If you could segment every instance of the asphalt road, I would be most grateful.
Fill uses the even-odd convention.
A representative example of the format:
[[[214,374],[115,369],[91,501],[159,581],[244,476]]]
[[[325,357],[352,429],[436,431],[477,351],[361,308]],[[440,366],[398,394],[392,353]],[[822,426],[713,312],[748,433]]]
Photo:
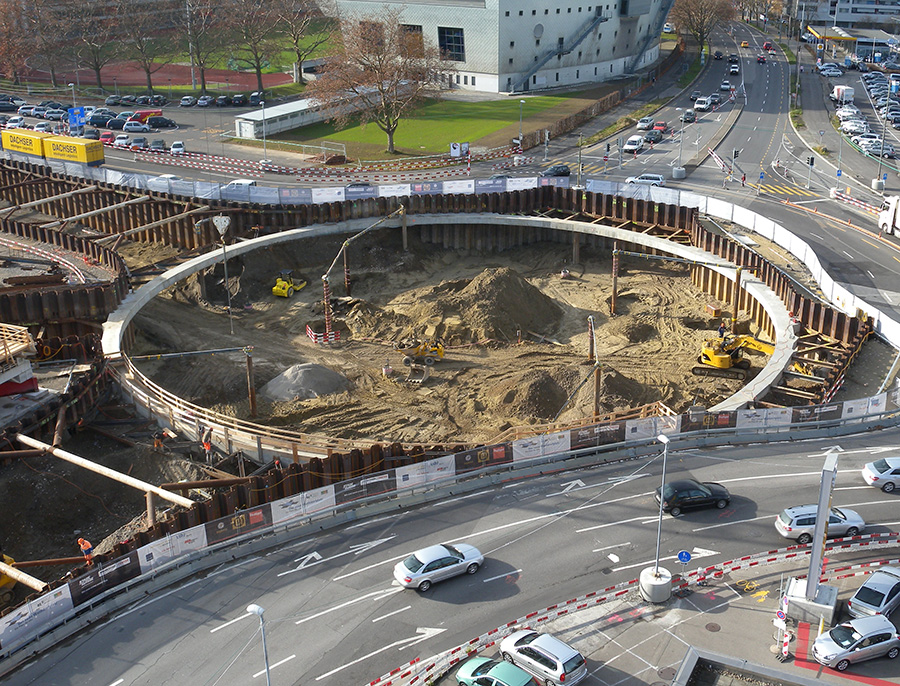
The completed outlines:
[[[661,479],[662,460],[656,457],[509,483],[455,499],[311,535],[265,555],[241,559],[139,604],[52,651],[5,681],[10,684],[198,685],[260,683],[263,666],[257,617],[244,609],[253,602],[265,608],[267,646],[274,684],[362,684],[417,656],[428,657],[533,610],[632,578],[654,563],[657,520],[653,491]],[[687,549],[705,565],[787,545],[774,529],[773,518],[783,507],[815,501],[824,453],[836,445],[832,440],[803,443],[669,452],[667,481],[687,476],[724,483],[734,496],[727,509],[699,511],[663,519],[660,560],[674,570],[677,551]],[[864,485],[858,470],[882,452],[900,450],[900,431],[842,439],[836,449],[843,450],[833,504],[858,510],[874,533],[897,530],[898,497]],[[479,546],[487,560],[479,573],[443,582],[425,593],[399,588],[391,578],[392,566],[414,549],[442,541],[465,541]]]

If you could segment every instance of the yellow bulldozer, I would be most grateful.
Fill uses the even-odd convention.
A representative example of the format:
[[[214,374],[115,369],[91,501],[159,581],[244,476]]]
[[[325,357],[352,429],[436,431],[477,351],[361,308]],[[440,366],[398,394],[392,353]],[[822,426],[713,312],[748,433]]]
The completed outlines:
[[[394,348],[403,355],[403,364],[409,366],[416,364],[423,364],[432,366],[435,362],[444,359],[444,345],[442,340],[438,338],[427,340],[423,340],[412,338],[408,338],[394,343]]]
[[[280,272],[276,278],[276,282],[272,289],[274,295],[287,298],[291,298],[294,293],[302,289],[307,285],[307,280],[300,278],[295,278],[291,269],[285,269]]]
[[[751,362],[743,357],[743,350],[748,349],[757,350],[771,356],[774,350],[774,344],[761,340],[749,335],[737,335],[729,334],[721,338],[707,339],[704,343],[701,354],[698,358],[699,366],[692,369],[693,375],[735,379],[745,379]]]

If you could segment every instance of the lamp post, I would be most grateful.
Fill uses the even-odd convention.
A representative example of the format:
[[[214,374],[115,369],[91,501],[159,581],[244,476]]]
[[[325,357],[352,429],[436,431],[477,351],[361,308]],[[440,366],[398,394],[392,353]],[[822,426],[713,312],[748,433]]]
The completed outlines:
[[[72,103],[73,109],[76,108],[75,86],[74,82],[71,82],[66,85],[71,88],[72,92]]]
[[[672,169],[672,174],[673,179],[684,179],[686,176],[686,172],[682,164],[685,118],[682,108],[676,108],[676,111],[681,112],[680,118],[681,120],[681,127],[679,148],[678,165]]]
[[[661,532],[665,497],[666,474],[669,437],[664,434],[659,434],[656,439],[663,444],[663,453],[661,485],[658,492],[659,506],[656,548],[654,564],[643,569],[640,574],[639,583],[639,589],[644,600],[653,603],[662,603],[667,601],[671,598],[672,590],[672,574],[667,569],[660,567]]]
[[[234,334],[232,310],[231,305],[230,290],[228,280],[227,257],[225,237],[230,226],[231,220],[230,216],[219,215],[212,218],[212,222],[220,236],[222,241],[224,277],[224,285],[226,292],[228,316],[229,316],[230,331],[232,335]]]
[[[523,110],[525,102],[525,99],[520,99],[520,111],[519,130],[519,134],[518,138],[519,142],[519,148],[522,149],[523,125]]]
[[[661,528],[663,516],[663,510],[664,494],[666,475],[667,455],[668,447],[670,440],[666,435],[660,434],[657,438],[663,445],[662,480],[661,485],[658,518],[658,526],[654,572],[658,577],[659,573],[659,563],[661,535]]]
[[[259,101],[262,109],[262,126],[263,132],[264,154],[264,159],[267,160],[268,159],[267,154],[266,124],[265,105],[265,101]]]
[[[264,620],[264,608],[256,604],[252,604],[247,607],[247,612],[257,615],[259,619],[263,650],[267,686],[271,686],[270,672],[267,651]]]

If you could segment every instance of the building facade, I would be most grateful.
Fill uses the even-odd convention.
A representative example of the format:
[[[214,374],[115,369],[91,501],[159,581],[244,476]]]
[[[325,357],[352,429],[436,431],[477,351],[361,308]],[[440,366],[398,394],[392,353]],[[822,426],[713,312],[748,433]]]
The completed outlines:
[[[900,16],[900,0],[823,0],[819,2],[813,2],[806,0],[793,0],[790,15],[811,24],[849,28],[858,27],[882,27],[891,32],[897,32],[897,22],[894,18]]]
[[[514,93],[590,84],[633,73],[651,64],[658,58],[660,32],[674,0],[601,0],[600,5],[591,0],[436,0],[409,0],[397,3],[383,0],[336,0],[341,16],[377,17],[385,5],[400,9],[402,23],[411,31],[421,32],[425,40],[439,47],[445,57],[455,63],[457,71],[452,77],[452,87],[477,91]]]

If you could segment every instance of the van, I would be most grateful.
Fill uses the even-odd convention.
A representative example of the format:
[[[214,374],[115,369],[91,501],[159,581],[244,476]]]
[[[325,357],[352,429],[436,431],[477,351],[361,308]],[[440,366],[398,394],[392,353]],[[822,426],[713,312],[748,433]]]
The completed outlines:
[[[224,186],[223,185],[223,189],[239,189],[248,188],[253,186],[257,186],[257,181],[249,179],[234,179]]]
[[[855,92],[853,87],[842,85],[835,85],[829,97],[837,104],[842,105],[852,103],[854,98]]]
[[[709,111],[711,108],[711,104],[709,98],[701,97],[696,100],[694,104],[694,109],[698,111]]]
[[[138,121],[142,123],[148,123],[147,120],[151,117],[161,117],[163,113],[161,109],[149,109],[145,110],[137,110],[129,119],[133,121]]]
[[[249,102],[250,106],[259,106],[261,101],[263,101],[263,92],[254,92],[250,94]]]

